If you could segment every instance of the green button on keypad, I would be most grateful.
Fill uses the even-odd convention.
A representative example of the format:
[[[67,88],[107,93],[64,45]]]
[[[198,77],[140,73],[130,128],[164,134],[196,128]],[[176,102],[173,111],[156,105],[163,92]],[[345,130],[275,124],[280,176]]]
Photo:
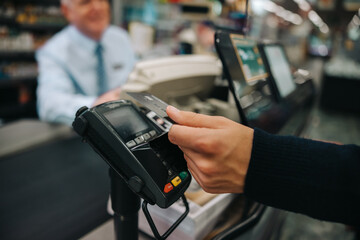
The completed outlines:
[[[184,171],[180,173],[179,176],[183,181],[188,175],[188,173]]]

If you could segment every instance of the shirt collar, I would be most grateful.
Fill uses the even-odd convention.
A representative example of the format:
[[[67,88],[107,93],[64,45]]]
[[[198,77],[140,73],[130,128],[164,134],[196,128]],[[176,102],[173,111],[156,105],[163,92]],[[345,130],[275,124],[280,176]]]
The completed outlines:
[[[71,25],[70,27],[69,25],[69,31],[72,39],[75,41],[84,48],[89,50],[90,51],[94,51],[97,45],[102,42],[102,39],[98,42],[88,37],[78,30],[75,26]],[[105,31],[103,35],[105,34],[106,30]]]

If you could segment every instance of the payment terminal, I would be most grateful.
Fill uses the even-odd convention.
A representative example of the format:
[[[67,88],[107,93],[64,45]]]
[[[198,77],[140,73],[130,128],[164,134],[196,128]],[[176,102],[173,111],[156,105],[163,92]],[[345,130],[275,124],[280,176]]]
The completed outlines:
[[[167,133],[172,124],[169,120],[144,107],[140,108],[130,101],[126,100],[117,100],[119,101],[108,102],[92,108],[83,107],[78,110],[76,117],[73,123],[73,127],[78,134],[86,141],[127,184],[130,189],[143,199],[146,204],[155,204],[162,208],[167,208],[180,198],[185,202],[186,212],[181,216],[181,220],[175,224],[179,224],[186,216],[189,210],[184,193],[188,187],[191,181],[191,176],[182,152],[177,146],[172,144],[168,139]],[[143,205],[145,215],[149,214]],[[148,218],[150,225],[153,225],[152,220]]]

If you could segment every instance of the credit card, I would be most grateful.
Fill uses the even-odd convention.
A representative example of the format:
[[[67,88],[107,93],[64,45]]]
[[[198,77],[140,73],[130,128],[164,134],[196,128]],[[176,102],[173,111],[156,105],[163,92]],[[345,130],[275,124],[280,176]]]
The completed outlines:
[[[168,116],[166,112],[166,109],[168,105],[167,103],[149,93],[144,92],[138,93],[140,92],[125,92],[141,104],[146,107],[150,110],[155,112],[157,114],[162,118],[168,118]]]

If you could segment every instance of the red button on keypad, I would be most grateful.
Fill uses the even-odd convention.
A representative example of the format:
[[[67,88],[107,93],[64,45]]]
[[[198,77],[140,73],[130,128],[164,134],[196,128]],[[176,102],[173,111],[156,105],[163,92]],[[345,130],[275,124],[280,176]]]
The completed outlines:
[[[170,184],[172,183],[167,183],[169,184],[166,184],[164,188],[164,192],[166,193],[170,192],[173,188],[174,187]]]

